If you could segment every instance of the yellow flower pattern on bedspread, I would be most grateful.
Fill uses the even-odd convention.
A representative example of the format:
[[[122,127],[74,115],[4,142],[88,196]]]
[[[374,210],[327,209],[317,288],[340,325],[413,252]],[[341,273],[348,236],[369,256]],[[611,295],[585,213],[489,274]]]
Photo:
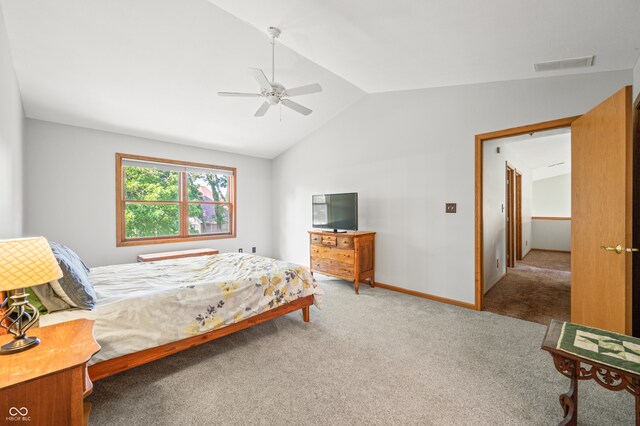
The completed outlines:
[[[203,295],[210,303],[203,312],[200,312],[186,328],[186,334],[194,335],[232,324],[316,292],[317,284],[306,268],[264,257],[229,253],[208,257],[206,264],[200,269],[201,273],[194,277],[193,289],[199,281],[207,282],[210,278],[209,274],[213,271],[215,275],[234,276],[234,279],[218,283],[220,294]]]

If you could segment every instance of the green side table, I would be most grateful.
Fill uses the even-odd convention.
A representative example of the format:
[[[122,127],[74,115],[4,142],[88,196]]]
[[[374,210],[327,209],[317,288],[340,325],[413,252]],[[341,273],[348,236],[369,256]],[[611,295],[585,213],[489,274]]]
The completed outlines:
[[[541,348],[551,353],[555,367],[559,372],[571,380],[569,390],[560,396],[560,404],[563,410],[564,418],[558,425],[577,425],[578,411],[578,380],[593,380],[605,388],[615,391],[627,390],[635,397],[636,426],[640,426],[640,339],[620,334],[570,323],[554,320],[550,323],[545,336]]]

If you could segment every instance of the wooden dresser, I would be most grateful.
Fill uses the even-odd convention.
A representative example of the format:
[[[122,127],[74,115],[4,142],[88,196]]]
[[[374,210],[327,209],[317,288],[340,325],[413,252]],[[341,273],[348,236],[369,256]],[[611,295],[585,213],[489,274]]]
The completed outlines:
[[[359,291],[359,283],[368,280],[370,286],[375,287],[375,232],[365,231],[359,231],[339,233],[310,230],[309,234],[310,240],[310,261],[311,273],[315,272],[354,282],[356,295]]]
[[[93,320],[81,319],[28,330],[27,335],[39,337],[41,341],[39,345],[19,353],[0,356],[0,424],[63,426],[77,426],[87,424],[90,405],[82,400],[92,391],[93,386],[87,373],[87,362],[100,348],[93,336]],[[12,335],[0,336],[0,344],[8,343]]]

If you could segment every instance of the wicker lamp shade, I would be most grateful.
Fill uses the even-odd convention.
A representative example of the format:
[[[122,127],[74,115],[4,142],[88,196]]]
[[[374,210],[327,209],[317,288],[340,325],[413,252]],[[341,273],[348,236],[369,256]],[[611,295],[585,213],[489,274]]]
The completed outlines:
[[[36,237],[8,240],[0,240],[0,291],[12,290],[42,284],[61,278],[63,274],[54,255],[45,237]]]

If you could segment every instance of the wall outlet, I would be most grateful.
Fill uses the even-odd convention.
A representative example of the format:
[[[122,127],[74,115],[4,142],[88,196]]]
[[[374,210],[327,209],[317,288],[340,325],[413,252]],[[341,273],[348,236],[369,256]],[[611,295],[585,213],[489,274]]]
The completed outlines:
[[[243,253],[243,249],[241,248],[239,248],[238,251],[239,253]]]
[[[257,251],[256,247],[252,247],[252,253],[256,253]]]
[[[446,207],[445,209],[446,213],[456,213],[457,208],[457,204],[455,203],[446,203]]]

